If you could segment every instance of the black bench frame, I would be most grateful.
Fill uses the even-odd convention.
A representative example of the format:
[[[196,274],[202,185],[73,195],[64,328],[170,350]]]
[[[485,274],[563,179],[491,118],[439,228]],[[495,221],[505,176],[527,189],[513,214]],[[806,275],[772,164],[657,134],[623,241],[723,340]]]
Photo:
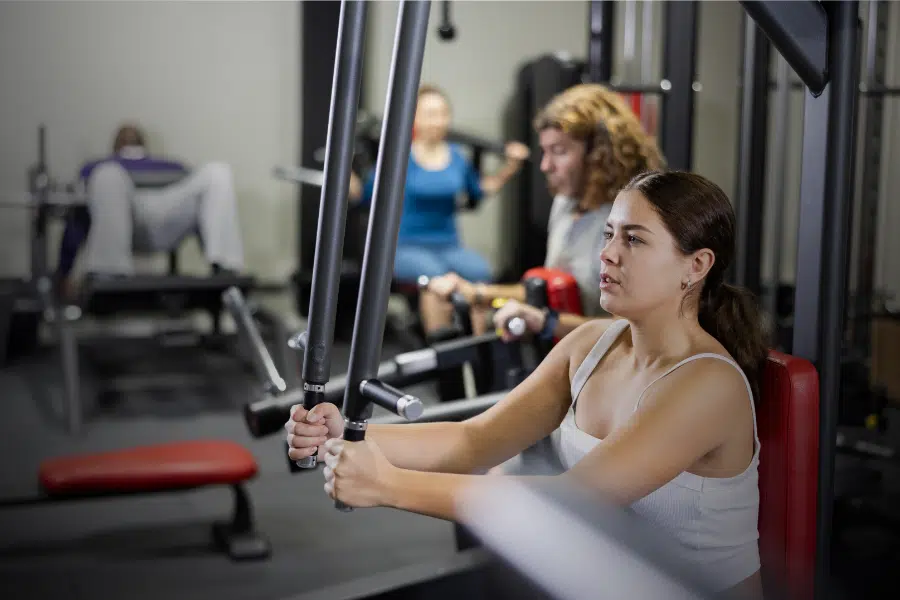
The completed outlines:
[[[271,554],[270,542],[256,531],[251,499],[243,482],[231,484],[215,484],[192,486],[178,486],[153,489],[117,490],[116,491],[102,490],[68,494],[47,494],[39,496],[0,499],[0,509],[66,502],[122,498],[129,496],[142,496],[169,493],[187,492],[218,485],[228,485],[232,491],[234,499],[233,511],[230,519],[215,521],[211,528],[212,541],[217,549],[226,553],[234,560],[255,560],[268,558]]]

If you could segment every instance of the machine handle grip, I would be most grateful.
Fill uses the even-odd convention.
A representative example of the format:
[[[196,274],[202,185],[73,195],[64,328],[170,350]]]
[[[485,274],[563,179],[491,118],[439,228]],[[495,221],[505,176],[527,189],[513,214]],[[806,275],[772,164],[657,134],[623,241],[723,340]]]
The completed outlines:
[[[409,421],[415,421],[422,415],[423,405],[420,399],[374,378],[360,382],[360,393],[366,398],[376,404]]]

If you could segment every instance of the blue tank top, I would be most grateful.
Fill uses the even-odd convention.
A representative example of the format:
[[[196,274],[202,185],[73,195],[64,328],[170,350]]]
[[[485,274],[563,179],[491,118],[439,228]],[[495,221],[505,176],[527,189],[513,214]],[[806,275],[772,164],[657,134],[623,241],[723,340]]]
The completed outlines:
[[[411,154],[409,158],[398,243],[414,245],[458,245],[459,241],[455,217],[456,210],[466,197],[473,202],[481,201],[483,194],[478,173],[456,145],[450,145],[450,160],[447,166],[440,170],[428,170],[419,165]],[[369,174],[365,182],[361,202],[368,205],[371,201],[374,190],[374,172]]]

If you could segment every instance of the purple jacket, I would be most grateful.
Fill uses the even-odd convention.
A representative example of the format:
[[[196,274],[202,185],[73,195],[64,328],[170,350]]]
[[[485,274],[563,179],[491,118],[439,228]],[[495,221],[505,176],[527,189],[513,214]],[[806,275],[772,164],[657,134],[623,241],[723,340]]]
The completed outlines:
[[[189,170],[184,164],[174,161],[150,157],[138,158],[128,158],[117,156],[112,156],[87,163],[80,169],[80,178],[86,185],[97,166],[110,162],[115,162],[122,166],[132,178],[136,187],[146,188],[161,187],[172,184],[187,174]],[[75,210],[68,216],[60,246],[57,275],[64,278],[71,271],[80,248],[86,239],[90,228],[90,215],[88,210]]]

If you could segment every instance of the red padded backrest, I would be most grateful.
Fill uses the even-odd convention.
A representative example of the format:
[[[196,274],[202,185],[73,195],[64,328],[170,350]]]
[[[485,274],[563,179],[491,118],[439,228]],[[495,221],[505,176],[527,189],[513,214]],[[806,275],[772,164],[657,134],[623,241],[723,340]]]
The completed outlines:
[[[757,419],[761,447],[759,471],[760,507],[759,523],[760,549],[764,578],[770,584],[787,591],[787,597],[797,600],[812,599],[815,563],[819,430],[819,383],[817,371],[809,361],[771,350],[762,375]]]
[[[521,279],[524,280],[534,277],[546,280],[549,307],[557,311],[575,314],[583,314],[577,282],[572,275],[564,271],[539,267],[527,270]]]

